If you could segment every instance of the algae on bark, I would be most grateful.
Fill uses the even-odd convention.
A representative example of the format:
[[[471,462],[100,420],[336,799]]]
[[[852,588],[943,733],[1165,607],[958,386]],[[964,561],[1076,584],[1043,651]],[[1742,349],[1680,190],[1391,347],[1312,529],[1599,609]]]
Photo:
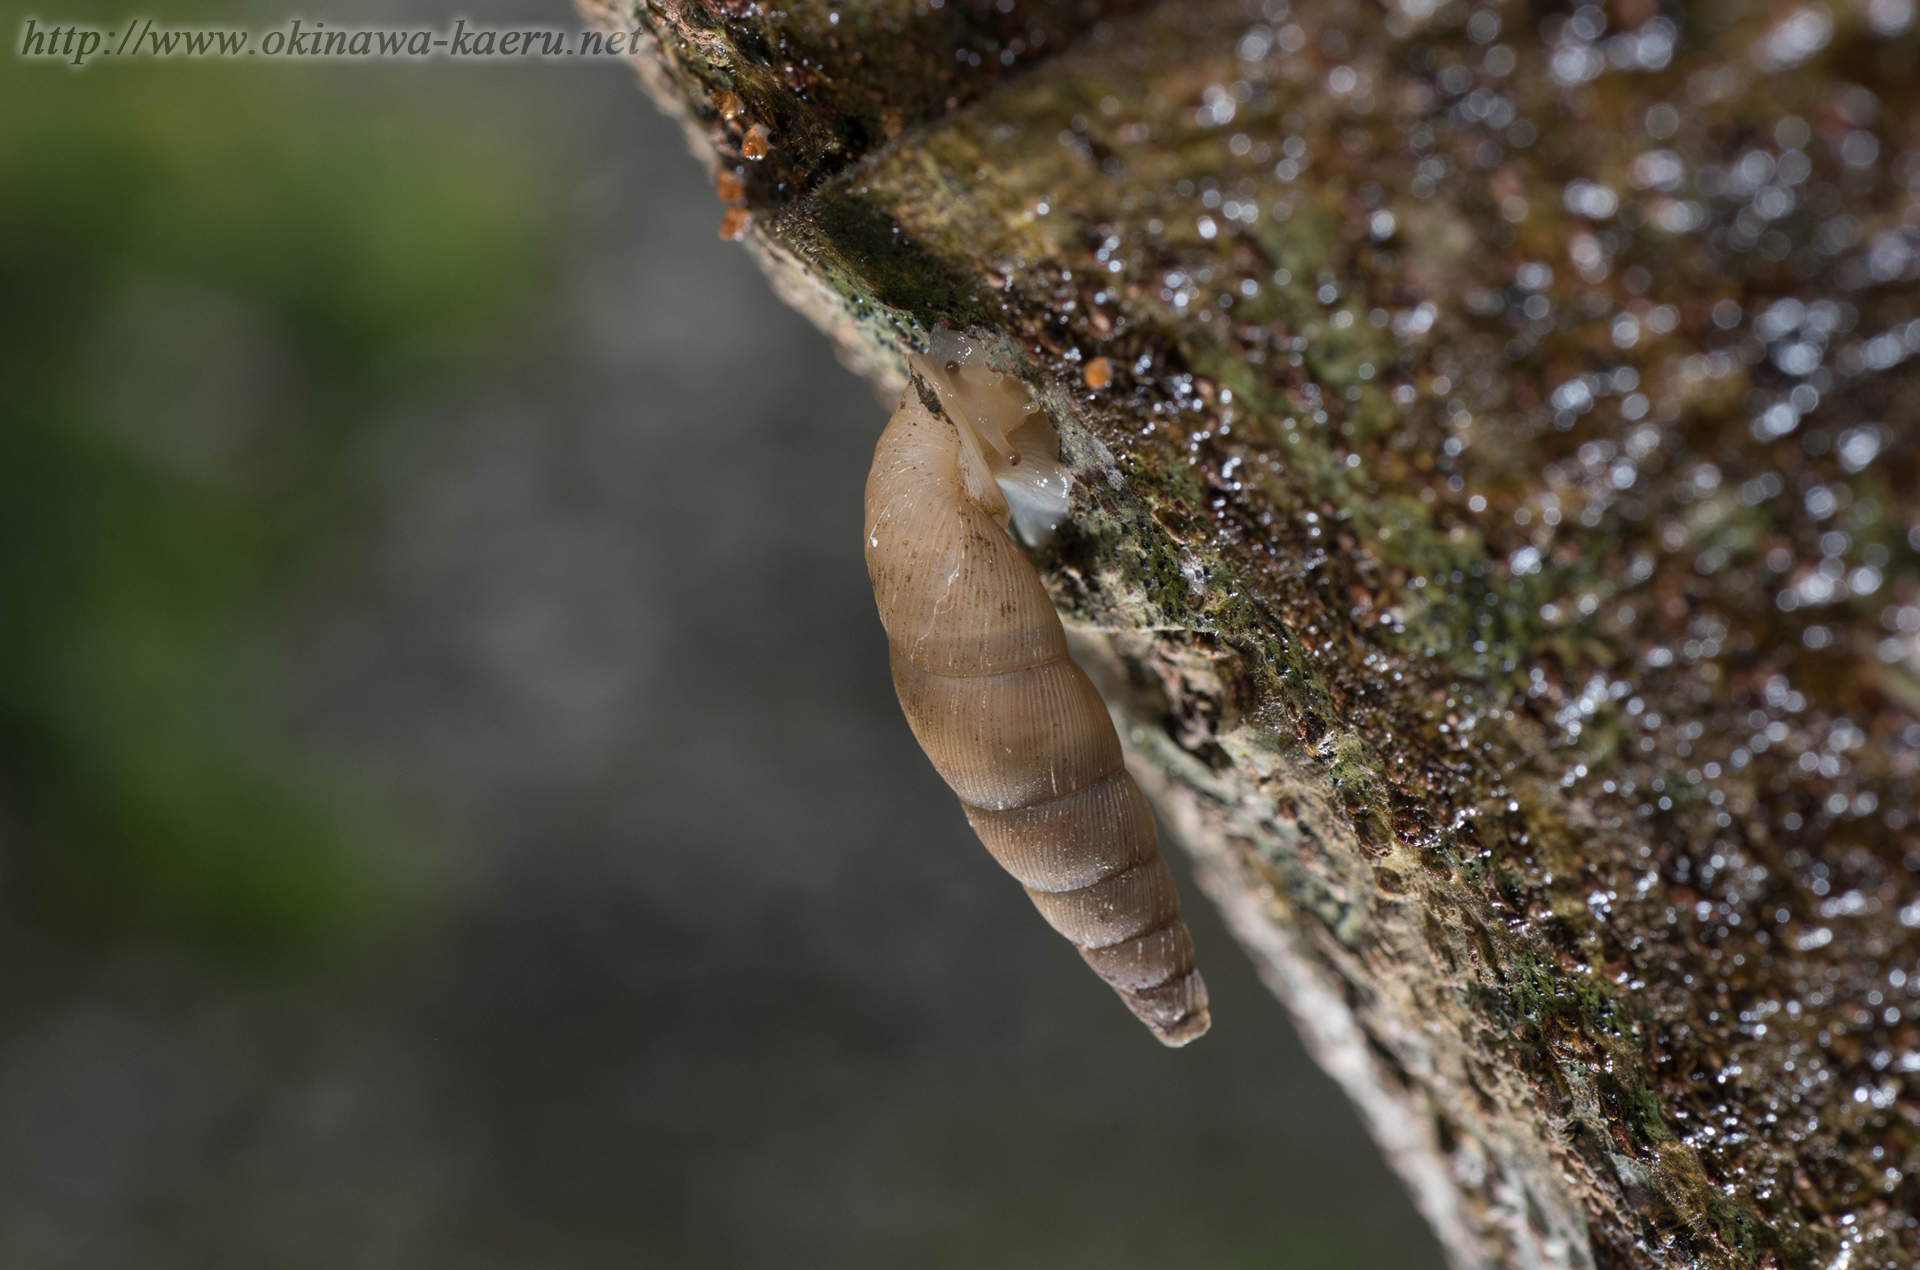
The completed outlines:
[[[896,387],[902,350],[943,322],[986,329],[1055,417],[1077,476],[1073,521],[1037,560],[1128,732],[1143,778],[1249,952],[1363,1112],[1460,1266],[1911,1267],[1920,1249],[1920,833],[1911,808],[1920,747],[1920,118],[1914,2],[1544,5],[1292,0],[1143,4],[1018,0],[591,1],[597,21],[651,34],[642,77],[687,128],[781,292],[832,332],[851,364]]]

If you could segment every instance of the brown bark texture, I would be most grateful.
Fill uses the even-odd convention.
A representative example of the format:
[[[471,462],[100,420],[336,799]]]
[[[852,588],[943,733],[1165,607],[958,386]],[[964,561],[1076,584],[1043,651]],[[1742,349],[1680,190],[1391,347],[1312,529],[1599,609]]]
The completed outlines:
[[[1354,1100],[1459,1267],[1902,1267],[1920,1260],[1920,832],[1912,805],[1920,744],[1920,46],[1913,0],[1612,0],[1606,4],[1342,0],[844,0],[588,0],[595,21],[642,34],[641,78],[715,173],[719,223],[884,391],[899,390],[903,352],[943,324],[984,332],[1055,418],[1076,477],[1072,521],[1034,559],[1121,723],[1138,773],[1250,955]]]

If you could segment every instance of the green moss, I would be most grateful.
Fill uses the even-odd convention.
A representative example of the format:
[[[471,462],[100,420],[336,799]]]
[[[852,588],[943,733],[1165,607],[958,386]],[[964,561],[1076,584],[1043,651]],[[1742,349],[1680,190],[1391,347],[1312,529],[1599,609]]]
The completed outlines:
[[[1621,1115],[1630,1132],[1642,1141],[1657,1145],[1675,1140],[1675,1136],[1663,1117],[1657,1095],[1645,1080],[1635,1073],[1631,1081],[1620,1090],[1618,1095]]]
[[[1331,750],[1326,755],[1326,774],[1335,789],[1339,790],[1350,806],[1372,806],[1382,799],[1382,782],[1376,759],[1371,749],[1363,739],[1351,733],[1341,733],[1331,744]]]
[[[862,290],[889,308],[912,316],[924,331],[935,328],[944,319],[963,326],[982,326],[995,318],[981,298],[980,284],[920,241],[902,232],[900,223],[880,202],[843,190],[836,197],[818,202],[811,222],[821,235],[826,254],[816,255],[815,260],[847,278],[858,277]]]
[[[1545,1037],[1549,1024],[1569,1028],[1595,1041],[1604,1042],[1633,1035],[1633,1027],[1607,983],[1596,975],[1572,975],[1561,972],[1525,947],[1515,947],[1503,968],[1504,984],[1497,988],[1480,983],[1470,989],[1505,1027],[1523,1026],[1535,1040]]]
[[[1744,1258],[1752,1258],[1763,1246],[1773,1243],[1772,1232],[1748,1204],[1710,1191],[1706,1199],[1707,1219],[1722,1243]]]

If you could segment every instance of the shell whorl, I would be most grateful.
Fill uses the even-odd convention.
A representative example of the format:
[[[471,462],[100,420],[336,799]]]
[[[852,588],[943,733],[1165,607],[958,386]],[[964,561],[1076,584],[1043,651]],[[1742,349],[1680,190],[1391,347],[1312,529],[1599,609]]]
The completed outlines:
[[[1052,428],[1015,379],[987,371],[966,341],[942,332],[931,356],[912,359],[915,378],[881,436],[866,489],[866,557],[890,651],[896,688],[914,735],[956,795],[983,844],[1026,890],[1039,911],[1165,1044],[1184,1045],[1208,1029],[1207,996],[1145,797],[1124,767],[1118,736],[1096,688],[1068,654],[1064,630],[1043,585],[1005,526],[1011,517],[1026,536],[1064,513],[1065,472],[1055,461]]]

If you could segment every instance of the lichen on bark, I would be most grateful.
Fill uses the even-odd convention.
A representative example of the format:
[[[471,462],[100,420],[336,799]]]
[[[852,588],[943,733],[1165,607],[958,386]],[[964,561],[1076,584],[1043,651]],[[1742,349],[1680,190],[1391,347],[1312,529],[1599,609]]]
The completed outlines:
[[[1038,560],[1130,737],[1144,779],[1247,949],[1356,1101],[1460,1266],[1912,1266],[1920,1255],[1920,839],[1911,810],[1920,753],[1920,558],[1915,381],[1920,362],[1920,43],[1911,0],[1678,6],[1254,0],[1185,4],[594,2],[598,21],[651,34],[641,72],[751,222],[747,245],[864,372],[897,385],[900,351],[942,323],[989,331],[1055,417],[1077,476],[1074,519]]]

